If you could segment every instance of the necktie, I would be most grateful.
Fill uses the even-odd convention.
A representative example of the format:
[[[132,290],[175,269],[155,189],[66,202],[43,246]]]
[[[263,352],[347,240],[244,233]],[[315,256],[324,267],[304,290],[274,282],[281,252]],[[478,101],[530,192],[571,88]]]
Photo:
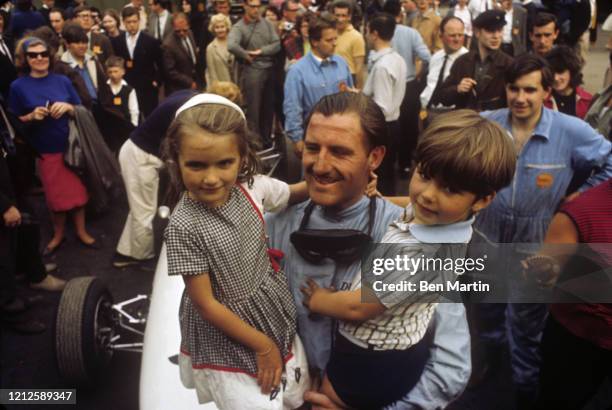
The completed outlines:
[[[485,11],[488,10],[489,10],[489,0],[484,0],[485,4]]]
[[[13,62],[13,60],[9,50],[4,41],[0,36],[0,52],[7,56],[10,61]]]
[[[196,60],[195,55],[190,43],[189,39],[185,38],[183,40],[184,46],[189,55],[190,56],[193,63],[195,66]]]
[[[158,15],[157,20],[157,37],[160,41],[162,38],[161,21],[160,17]]]
[[[431,106],[432,102],[434,99],[433,97],[435,96],[436,92],[442,83],[444,78],[444,73],[445,69],[449,56],[448,54],[445,54],[444,60],[439,73],[436,84],[432,93],[428,106]]]

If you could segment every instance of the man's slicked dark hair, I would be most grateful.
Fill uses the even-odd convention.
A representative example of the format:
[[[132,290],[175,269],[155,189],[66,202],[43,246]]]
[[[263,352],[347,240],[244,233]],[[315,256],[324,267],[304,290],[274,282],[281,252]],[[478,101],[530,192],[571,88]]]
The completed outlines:
[[[334,12],[336,8],[344,9],[348,9],[349,14],[352,15],[353,13],[353,8],[352,4],[342,0],[334,1],[331,7],[331,11]]]
[[[515,58],[505,72],[505,81],[506,85],[514,83],[518,79],[523,76],[536,71],[541,71],[541,83],[544,89],[551,89],[554,79],[552,72],[547,62],[542,57],[529,53],[525,53]]]
[[[66,42],[67,44],[80,43],[88,43],[88,38],[86,33],[83,28],[79,25],[75,23],[69,23],[63,28],[62,33],[62,37]]]
[[[386,13],[388,13],[395,17],[396,17],[400,14],[401,10],[401,4],[399,0],[387,0],[384,4],[382,11]]]
[[[378,146],[386,146],[389,142],[384,114],[378,105],[370,98],[361,93],[351,92],[340,92],[322,97],[313,108],[305,123],[305,129],[307,130],[311,119],[314,114],[321,114],[327,118],[335,114],[355,114],[360,120],[360,124],[370,150]]]
[[[376,31],[381,39],[385,41],[390,41],[393,37],[396,26],[395,16],[394,18],[391,14],[385,13],[378,13],[369,21],[368,25],[370,32]]]
[[[558,25],[558,21],[555,15],[545,12],[540,12],[538,13],[537,13],[534,19],[532,27],[531,32],[533,32],[535,27],[540,27],[545,26],[551,23],[555,23],[555,30],[559,29]]]
[[[314,17],[309,20],[309,38],[312,42],[312,40],[317,41],[321,40],[323,31],[327,29],[336,29],[336,20],[332,13],[327,12],[323,12],[320,16]]]
[[[124,20],[129,17],[136,15],[139,19],[140,17],[139,10],[134,7],[130,6],[126,6],[128,7],[124,7],[121,11],[121,18]]]

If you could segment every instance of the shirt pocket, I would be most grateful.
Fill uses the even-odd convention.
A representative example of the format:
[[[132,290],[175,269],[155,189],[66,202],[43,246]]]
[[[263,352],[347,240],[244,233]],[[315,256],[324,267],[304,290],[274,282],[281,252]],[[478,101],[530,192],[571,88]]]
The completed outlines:
[[[552,213],[557,206],[559,201],[563,196],[569,181],[567,170],[568,165],[560,161],[552,161],[546,163],[534,162],[524,163],[520,169],[519,184],[515,193],[521,210],[521,215],[539,215]]]

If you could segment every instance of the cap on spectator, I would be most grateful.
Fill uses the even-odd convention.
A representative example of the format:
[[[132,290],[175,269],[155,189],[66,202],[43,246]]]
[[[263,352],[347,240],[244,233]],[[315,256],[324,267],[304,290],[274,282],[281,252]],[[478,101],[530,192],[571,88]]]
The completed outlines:
[[[492,31],[501,29],[506,24],[505,15],[504,11],[498,10],[488,10],[481,13],[473,22],[473,26],[476,28],[480,28],[484,29],[488,31]]]

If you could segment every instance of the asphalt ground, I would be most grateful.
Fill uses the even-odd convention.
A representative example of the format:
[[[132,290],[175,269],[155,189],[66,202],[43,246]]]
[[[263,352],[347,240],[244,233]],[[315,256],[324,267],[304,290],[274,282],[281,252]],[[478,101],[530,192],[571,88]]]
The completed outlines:
[[[102,243],[102,248],[97,250],[85,248],[78,242],[70,225],[67,230],[67,242],[47,261],[59,264],[59,270],[54,274],[66,280],[82,276],[94,276],[102,280],[111,292],[115,302],[126,300],[140,294],[150,294],[155,262],[151,261],[139,267],[117,269],[112,267],[111,260],[127,214],[128,207],[126,199],[120,199],[103,215],[88,217],[87,224],[89,231]],[[60,380],[55,357],[54,322],[60,295],[29,290],[25,284],[21,283],[18,291],[20,295],[35,299],[26,315],[36,318],[47,324],[47,331],[38,335],[20,335],[5,327],[0,327],[0,387],[6,389],[33,389],[70,388]],[[140,353],[117,352],[114,356],[108,371],[93,389],[77,389],[77,405],[48,405],[44,408],[72,410],[76,409],[91,410],[138,410]],[[467,391],[448,408],[455,410],[513,409],[513,401],[507,355],[504,355],[497,371],[492,374],[476,389]],[[600,35],[598,43],[590,52],[585,69],[586,88],[593,93],[600,89],[605,69],[608,63],[608,55],[604,48],[607,35]],[[42,195],[32,195],[29,199],[41,221],[42,247],[51,236],[51,227]],[[156,218],[156,246],[158,250],[164,222]],[[407,179],[399,179],[397,188],[399,195],[406,194],[408,183]],[[14,405],[5,408],[19,410],[39,409],[40,405]],[[591,410],[601,410],[609,408],[603,401],[592,403]],[[602,396],[612,397],[609,383]]]

